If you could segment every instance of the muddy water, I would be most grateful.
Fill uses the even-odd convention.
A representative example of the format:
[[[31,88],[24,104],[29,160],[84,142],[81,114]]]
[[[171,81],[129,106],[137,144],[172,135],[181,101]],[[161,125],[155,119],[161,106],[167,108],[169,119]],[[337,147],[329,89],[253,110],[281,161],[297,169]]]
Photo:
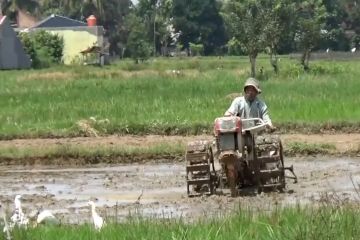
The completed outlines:
[[[90,221],[90,212],[86,202],[90,199],[95,201],[101,214],[107,217],[121,221],[131,215],[137,215],[153,217],[177,218],[181,217],[191,220],[203,216],[222,215],[232,211],[240,205],[256,209],[272,208],[273,204],[282,205],[299,203],[303,204],[323,201],[325,195],[351,201],[360,199],[355,188],[360,181],[360,159],[334,159],[322,157],[315,158],[291,159],[286,160],[286,165],[293,165],[300,181],[296,185],[289,179],[286,193],[269,193],[253,196],[244,196],[232,199],[226,191],[221,194],[208,197],[187,198],[186,191],[184,164],[144,164],[105,166],[100,165],[78,168],[65,168],[38,166],[34,167],[20,166],[0,166],[0,200],[10,214],[13,208],[13,199],[18,193],[23,196],[23,209],[28,216],[34,216],[37,209],[44,208],[52,210],[65,223],[79,223]]]

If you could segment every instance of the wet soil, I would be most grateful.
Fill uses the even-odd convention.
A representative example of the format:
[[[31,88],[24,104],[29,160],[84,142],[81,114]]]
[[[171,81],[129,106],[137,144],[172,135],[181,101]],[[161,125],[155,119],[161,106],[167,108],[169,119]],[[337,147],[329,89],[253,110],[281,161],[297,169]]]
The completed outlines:
[[[90,221],[90,210],[86,203],[91,199],[95,201],[99,213],[109,220],[121,221],[130,216],[139,215],[148,217],[167,218],[181,218],[191,221],[202,216],[220,216],[233,211],[239,206],[262,210],[271,209],[276,205],[320,203],[331,198],[341,199],[341,201],[351,201],[360,199],[357,190],[360,179],[360,159],[350,158],[308,157],[300,158],[286,159],[286,165],[293,165],[299,179],[296,185],[289,178],[286,191],[282,193],[272,192],[253,195],[249,194],[235,198],[231,198],[227,190],[219,191],[217,195],[188,198],[186,192],[185,169],[185,163],[158,163],[109,165],[89,165],[78,167],[34,166],[0,166],[0,201],[10,215],[14,206],[13,202],[15,195],[19,194],[23,196],[23,210],[29,216],[34,216],[36,211],[41,208],[52,210],[62,222],[76,224]]]

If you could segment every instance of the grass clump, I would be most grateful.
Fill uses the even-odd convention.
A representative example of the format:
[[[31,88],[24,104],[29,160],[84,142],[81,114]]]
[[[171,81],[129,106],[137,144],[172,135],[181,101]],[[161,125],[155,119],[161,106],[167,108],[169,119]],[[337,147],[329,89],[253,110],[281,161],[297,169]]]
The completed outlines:
[[[153,159],[162,160],[169,159],[173,160],[182,159],[185,147],[185,145],[181,143],[174,144],[162,143],[158,143],[150,146],[108,146],[100,145],[96,147],[92,146],[91,147],[83,145],[79,146],[70,144],[56,145],[46,147],[24,147],[20,148],[16,147],[4,147],[0,148],[0,163],[17,164],[33,164],[37,163],[46,164],[68,164],[73,165],[87,163],[95,164],[98,163],[124,163],[129,162],[133,163],[137,161],[147,161]]]
[[[336,150],[336,146],[334,144],[322,143],[321,144],[300,142],[291,142],[286,146],[285,150],[285,154],[289,156],[300,155],[308,155],[325,154],[329,154]]]

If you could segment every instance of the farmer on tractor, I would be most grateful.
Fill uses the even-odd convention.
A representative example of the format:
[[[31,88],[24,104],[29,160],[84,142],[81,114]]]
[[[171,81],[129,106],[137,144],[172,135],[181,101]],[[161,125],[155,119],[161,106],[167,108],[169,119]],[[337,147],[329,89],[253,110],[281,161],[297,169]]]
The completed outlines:
[[[254,78],[248,78],[244,85],[244,96],[238,97],[234,99],[229,109],[225,112],[224,116],[238,116],[243,119],[254,118],[261,118],[267,125],[270,130],[273,131],[276,129],[273,125],[269,115],[267,106],[264,102],[257,98],[257,95],[261,93],[261,90],[258,81]]]

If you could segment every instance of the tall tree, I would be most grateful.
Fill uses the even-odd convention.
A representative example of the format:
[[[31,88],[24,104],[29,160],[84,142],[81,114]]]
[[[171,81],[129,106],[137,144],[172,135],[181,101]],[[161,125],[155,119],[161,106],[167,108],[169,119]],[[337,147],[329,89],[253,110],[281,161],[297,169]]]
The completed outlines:
[[[81,20],[85,20],[85,18],[83,14],[84,5],[84,1],[82,0],[42,0],[41,3],[41,12],[43,17],[47,17],[51,14],[57,14],[69,17],[73,19]]]
[[[293,0],[268,0],[266,1],[262,1],[261,4],[266,10],[268,14],[268,23],[264,26],[264,30],[266,41],[266,45],[270,58],[270,63],[276,73],[278,72],[278,60],[277,55],[280,49],[279,44],[283,35],[292,34],[288,32],[293,25],[294,21],[294,7]]]
[[[175,35],[176,35],[174,27],[173,29],[172,17],[172,13],[173,1],[171,0],[160,0],[159,8],[158,9],[156,18],[156,22],[158,27],[156,32],[158,36],[158,40],[160,45],[161,53],[162,55],[167,54],[167,47],[171,44],[173,44],[174,39]]]
[[[140,0],[137,5],[136,12],[137,16],[145,19],[145,26],[146,30],[145,32],[147,39],[148,42],[151,43],[152,47],[152,51],[155,56],[156,54],[156,34],[156,29],[158,29],[157,22],[158,17],[156,16],[159,15],[158,11],[160,7],[161,1],[159,0]]]
[[[212,0],[194,0],[190,1],[178,0],[173,0],[172,14],[174,27],[177,32],[181,31],[181,35],[179,40],[186,49],[189,49],[189,43],[204,44],[204,51],[205,55],[213,54],[219,48],[225,44],[226,40],[226,35],[223,20],[220,15],[221,3],[220,1]]]
[[[104,10],[106,13],[104,16],[102,24],[106,30],[106,35],[108,36],[110,44],[110,53],[120,55],[124,52],[125,46],[127,42],[128,32],[125,26],[125,22],[128,15],[130,14],[132,6],[131,0],[107,0],[104,5]]]
[[[137,6],[137,15],[146,19],[147,36],[153,47],[153,53],[155,56],[157,52],[161,52],[161,48],[166,48],[168,43],[168,39],[170,35],[169,27],[171,26],[171,20],[172,0],[140,0]]]
[[[345,19],[346,27],[349,31],[350,30],[354,31],[354,35],[352,37],[351,41],[352,47],[356,47],[358,50],[360,47],[360,4],[359,0],[338,0],[340,1],[343,8],[346,13]]]
[[[343,26],[344,21],[346,18],[346,13],[344,8],[339,0],[322,0],[327,13],[325,19],[325,25],[323,31],[327,33],[325,37],[321,39],[319,46],[320,49],[326,49],[328,48],[336,51],[340,50],[344,51],[350,49],[350,42],[347,38],[345,33],[345,29]]]
[[[127,43],[127,47],[130,53],[132,58],[134,59],[137,64],[141,60],[146,60],[150,55],[151,51],[151,47],[146,36],[144,33],[146,29],[145,21],[141,18],[132,13],[133,14],[129,14],[128,18],[126,20],[126,25],[130,30],[130,31]]]
[[[325,26],[326,10],[321,0],[308,0],[306,1],[301,1],[296,4],[297,16],[297,26],[295,39],[298,44],[299,48],[302,52],[301,63],[306,71],[309,69],[309,63],[311,50],[316,47],[319,42],[321,35],[321,33]]]
[[[63,6],[62,1],[48,0],[42,0],[40,3],[40,7],[41,17],[46,17],[52,14],[64,15],[64,10]]]
[[[106,8],[105,6],[107,1],[105,0],[85,0],[85,4],[93,5],[95,8],[100,17],[104,18],[105,12],[105,8]],[[108,10],[107,8],[106,10]]]
[[[274,28],[273,24],[277,21],[273,21],[271,11],[267,10],[268,5],[264,4],[264,2],[255,0],[230,0],[224,5],[223,15],[230,34],[241,43],[242,47],[245,51],[248,54],[251,66],[251,76],[255,78],[256,72],[256,59],[259,53],[264,50],[267,45],[267,37],[268,29]]]
[[[39,5],[38,1],[34,0],[2,0],[1,5],[1,13],[9,16],[14,20],[18,11],[21,10],[32,13],[34,15],[38,13],[37,10],[39,9]]]

